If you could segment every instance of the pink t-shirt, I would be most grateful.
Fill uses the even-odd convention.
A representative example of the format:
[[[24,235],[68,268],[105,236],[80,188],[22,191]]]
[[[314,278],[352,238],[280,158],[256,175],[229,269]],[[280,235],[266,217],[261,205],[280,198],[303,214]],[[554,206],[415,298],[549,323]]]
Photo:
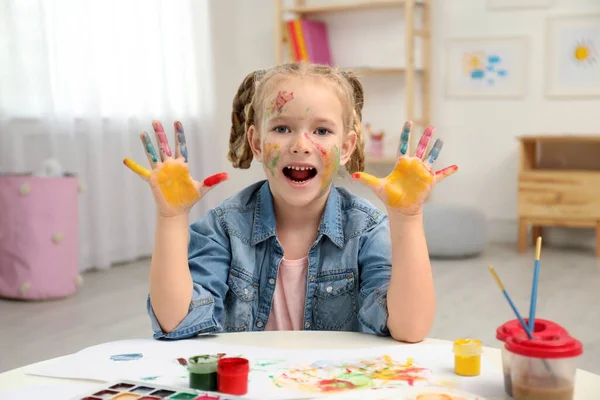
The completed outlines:
[[[282,259],[278,273],[278,277],[275,289],[271,311],[265,330],[303,330],[304,311],[306,292],[306,278],[308,263],[308,256],[298,260],[290,260]]]

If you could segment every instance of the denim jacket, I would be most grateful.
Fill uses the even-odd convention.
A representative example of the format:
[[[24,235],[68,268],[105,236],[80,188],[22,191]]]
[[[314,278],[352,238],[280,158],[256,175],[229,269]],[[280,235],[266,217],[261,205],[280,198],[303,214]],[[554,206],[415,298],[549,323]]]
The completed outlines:
[[[148,296],[147,305],[155,338],[182,339],[204,333],[254,331],[263,331],[270,314],[280,261],[283,257],[283,249],[277,238],[273,202],[268,181],[261,181],[246,188],[191,224],[188,260],[194,287],[192,300],[187,315],[173,331],[166,333],[161,331]],[[331,330],[364,332],[388,336],[386,295],[391,275],[391,240],[387,215],[368,202],[345,189],[333,186],[328,197],[316,239],[309,250],[304,321],[304,330]]]

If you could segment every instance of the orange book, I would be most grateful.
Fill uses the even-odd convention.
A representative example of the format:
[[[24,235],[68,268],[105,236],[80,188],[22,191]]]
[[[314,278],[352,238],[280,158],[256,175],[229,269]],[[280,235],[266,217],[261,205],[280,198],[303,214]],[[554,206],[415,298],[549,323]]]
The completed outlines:
[[[292,47],[294,55],[294,61],[299,61],[300,59],[300,54],[296,37],[294,26],[294,22],[292,21],[288,21],[286,25],[287,25],[288,32],[288,36],[290,40],[290,46]]]
[[[301,20],[293,20],[293,27],[295,32],[295,36],[298,47],[300,57],[299,60],[304,61],[309,61],[305,42],[302,27]]]

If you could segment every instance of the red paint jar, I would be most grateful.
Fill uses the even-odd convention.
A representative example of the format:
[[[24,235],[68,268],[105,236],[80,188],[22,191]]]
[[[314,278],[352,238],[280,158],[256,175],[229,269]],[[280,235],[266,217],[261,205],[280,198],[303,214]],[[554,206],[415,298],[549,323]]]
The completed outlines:
[[[243,395],[247,393],[248,389],[249,365],[248,359],[231,357],[232,358],[221,358],[218,362],[217,371],[218,391],[222,393],[237,395]]]
[[[522,335],[526,335],[518,319],[513,319],[498,327],[496,331],[496,338],[504,343],[501,349],[504,378],[504,385],[506,394],[512,397],[511,360],[511,353],[507,351],[504,345],[511,337]],[[540,319],[535,319],[533,336],[538,339],[565,336],[569,336],[568,332],[560,325],[548,320]],[[524,319],[525,324],[528,324],[528,319]]]

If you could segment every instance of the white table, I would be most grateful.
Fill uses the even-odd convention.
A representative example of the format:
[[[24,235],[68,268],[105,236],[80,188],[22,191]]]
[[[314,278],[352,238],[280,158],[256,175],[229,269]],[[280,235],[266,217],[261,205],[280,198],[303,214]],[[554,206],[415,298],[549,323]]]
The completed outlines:
[[[224,344],[287,349],[344,349],[377,347],[395,344],[403,345],[390,338],[378,337],[373,335],[345,332],[294,331],[229,333],[202,338],[203,341],[211,341]],[[93,390],[98,387],[98,382],[41,377],[26,375],[27,371],[33,367],[42,364],[50,364],[63,357],[59,357],[16,369],[0,374],[0,396],[2,400],[11,399],[28,399],[39,388],[38,394],[45,393],[43,399],[64,399],[64,396],[48,396],[48,393],[64,393],[68,390],[70,396]],[[575,400],[600,400],[600,376],[581,370],[577,370]],[[484,356],[501,370],[501,357],[499,349],[484,347]],[[422,343],[430,344],[451,343],[445,340],[428,339]]]

